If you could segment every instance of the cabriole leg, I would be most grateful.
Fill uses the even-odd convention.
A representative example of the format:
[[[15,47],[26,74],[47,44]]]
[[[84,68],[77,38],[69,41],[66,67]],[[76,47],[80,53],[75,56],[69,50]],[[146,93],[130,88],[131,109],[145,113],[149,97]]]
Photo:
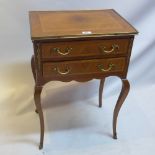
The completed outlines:
[[[34,79],[36,82],[36,78],[35,67],[34,54],[31,59],[31,67]]]
[[[116,139],[117,139],[117,133],[116,128],[117,122],[117,118],[122,105],[123,105],[124,102],[128,94],[130,87],[130,85],[127,79],[122,79],[122,89],[118,99],[116,105],[114,109],[113,120],[113,138]]]
[[[44,120],[42,108],[41,103],[41,97],[42,87],[40,86],[35,86],[35,90],[34,97],[36,107],[39,115],[40,123],[40,142],[39,149],[42,149],[43,147],[44,133]]]
[[[100,81],[99,92],[99,107],[102,107],[102,98],[103,90],[105,79],[101,79]]]

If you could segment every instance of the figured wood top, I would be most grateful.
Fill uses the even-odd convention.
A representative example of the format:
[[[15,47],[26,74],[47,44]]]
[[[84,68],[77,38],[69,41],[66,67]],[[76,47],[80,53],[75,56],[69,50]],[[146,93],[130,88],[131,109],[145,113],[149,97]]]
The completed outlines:
[[[30,21],[31,35],[32,40],[48,39],[57,38],[71,38],[88,37],[111,36],[136,34],[137,32],[135,28],[134,28],[124,19],[117,13],[113,10],[85,10],[80,11],[33,11],[29,12]]]

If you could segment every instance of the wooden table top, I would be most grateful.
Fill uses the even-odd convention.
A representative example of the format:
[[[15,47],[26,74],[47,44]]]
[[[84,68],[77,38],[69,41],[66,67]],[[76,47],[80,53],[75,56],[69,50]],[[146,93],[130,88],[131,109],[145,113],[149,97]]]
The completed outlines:
[[[92,10],[70,11],[30,11],[29,14],[30,19],[31,35],[32,40],[48,39],[53,38],[63,38],[70,37],[68,38],[83,37],[94,37],[92,36],[98,37],[102,36],[121,35],[125,35],[138,34],[137,30],[133,27],[123,18],[115,11],[111,9],[107,10]]]

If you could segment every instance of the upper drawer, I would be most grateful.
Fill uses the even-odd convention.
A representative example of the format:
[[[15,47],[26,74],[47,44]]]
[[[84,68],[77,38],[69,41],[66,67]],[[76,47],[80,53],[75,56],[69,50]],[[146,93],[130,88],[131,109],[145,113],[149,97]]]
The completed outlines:
[[[130,42],[130,39],[108,39],[106,40],[99,40],[83,41],[79,41],[63,42],[45,43],[41,43],[40,48],[41,48],[42,58],[54,59],[60,59],[78,57],[88,57],[113,56],[117,55],[126,54],[128,51],[129,46]]]

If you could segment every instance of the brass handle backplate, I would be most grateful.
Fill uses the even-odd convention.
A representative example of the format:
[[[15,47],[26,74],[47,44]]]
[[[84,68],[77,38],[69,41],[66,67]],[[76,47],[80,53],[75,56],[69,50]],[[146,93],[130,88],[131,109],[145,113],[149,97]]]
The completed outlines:
[[[66,48],[63,53],[60,48],[54,48],[50,51],[53,51],[59,54],[64,56],[69,54],[72,50],[72,48]]]
[[[103,64],[99,64],[101,65],[98,65],[98,69],[99,67],[100,71],[105,72],[111,71],[115,65],[113,64],[109,64],[108,68],[106,70],[103,66]]]
[[[110,50],[105,50],[108,48],[104,46],[100,46],[101,51],[104,53],[108,54],[113,52],[117,49],[119,49],[119,46],[117,44],[113,44]]]
[[[54,70],[55,72],[56,70],[59,74],[64,75],[69,74],[71,69],[72,68],[67,67],[64,72],[60,71],[59,67],[55,67]]]

